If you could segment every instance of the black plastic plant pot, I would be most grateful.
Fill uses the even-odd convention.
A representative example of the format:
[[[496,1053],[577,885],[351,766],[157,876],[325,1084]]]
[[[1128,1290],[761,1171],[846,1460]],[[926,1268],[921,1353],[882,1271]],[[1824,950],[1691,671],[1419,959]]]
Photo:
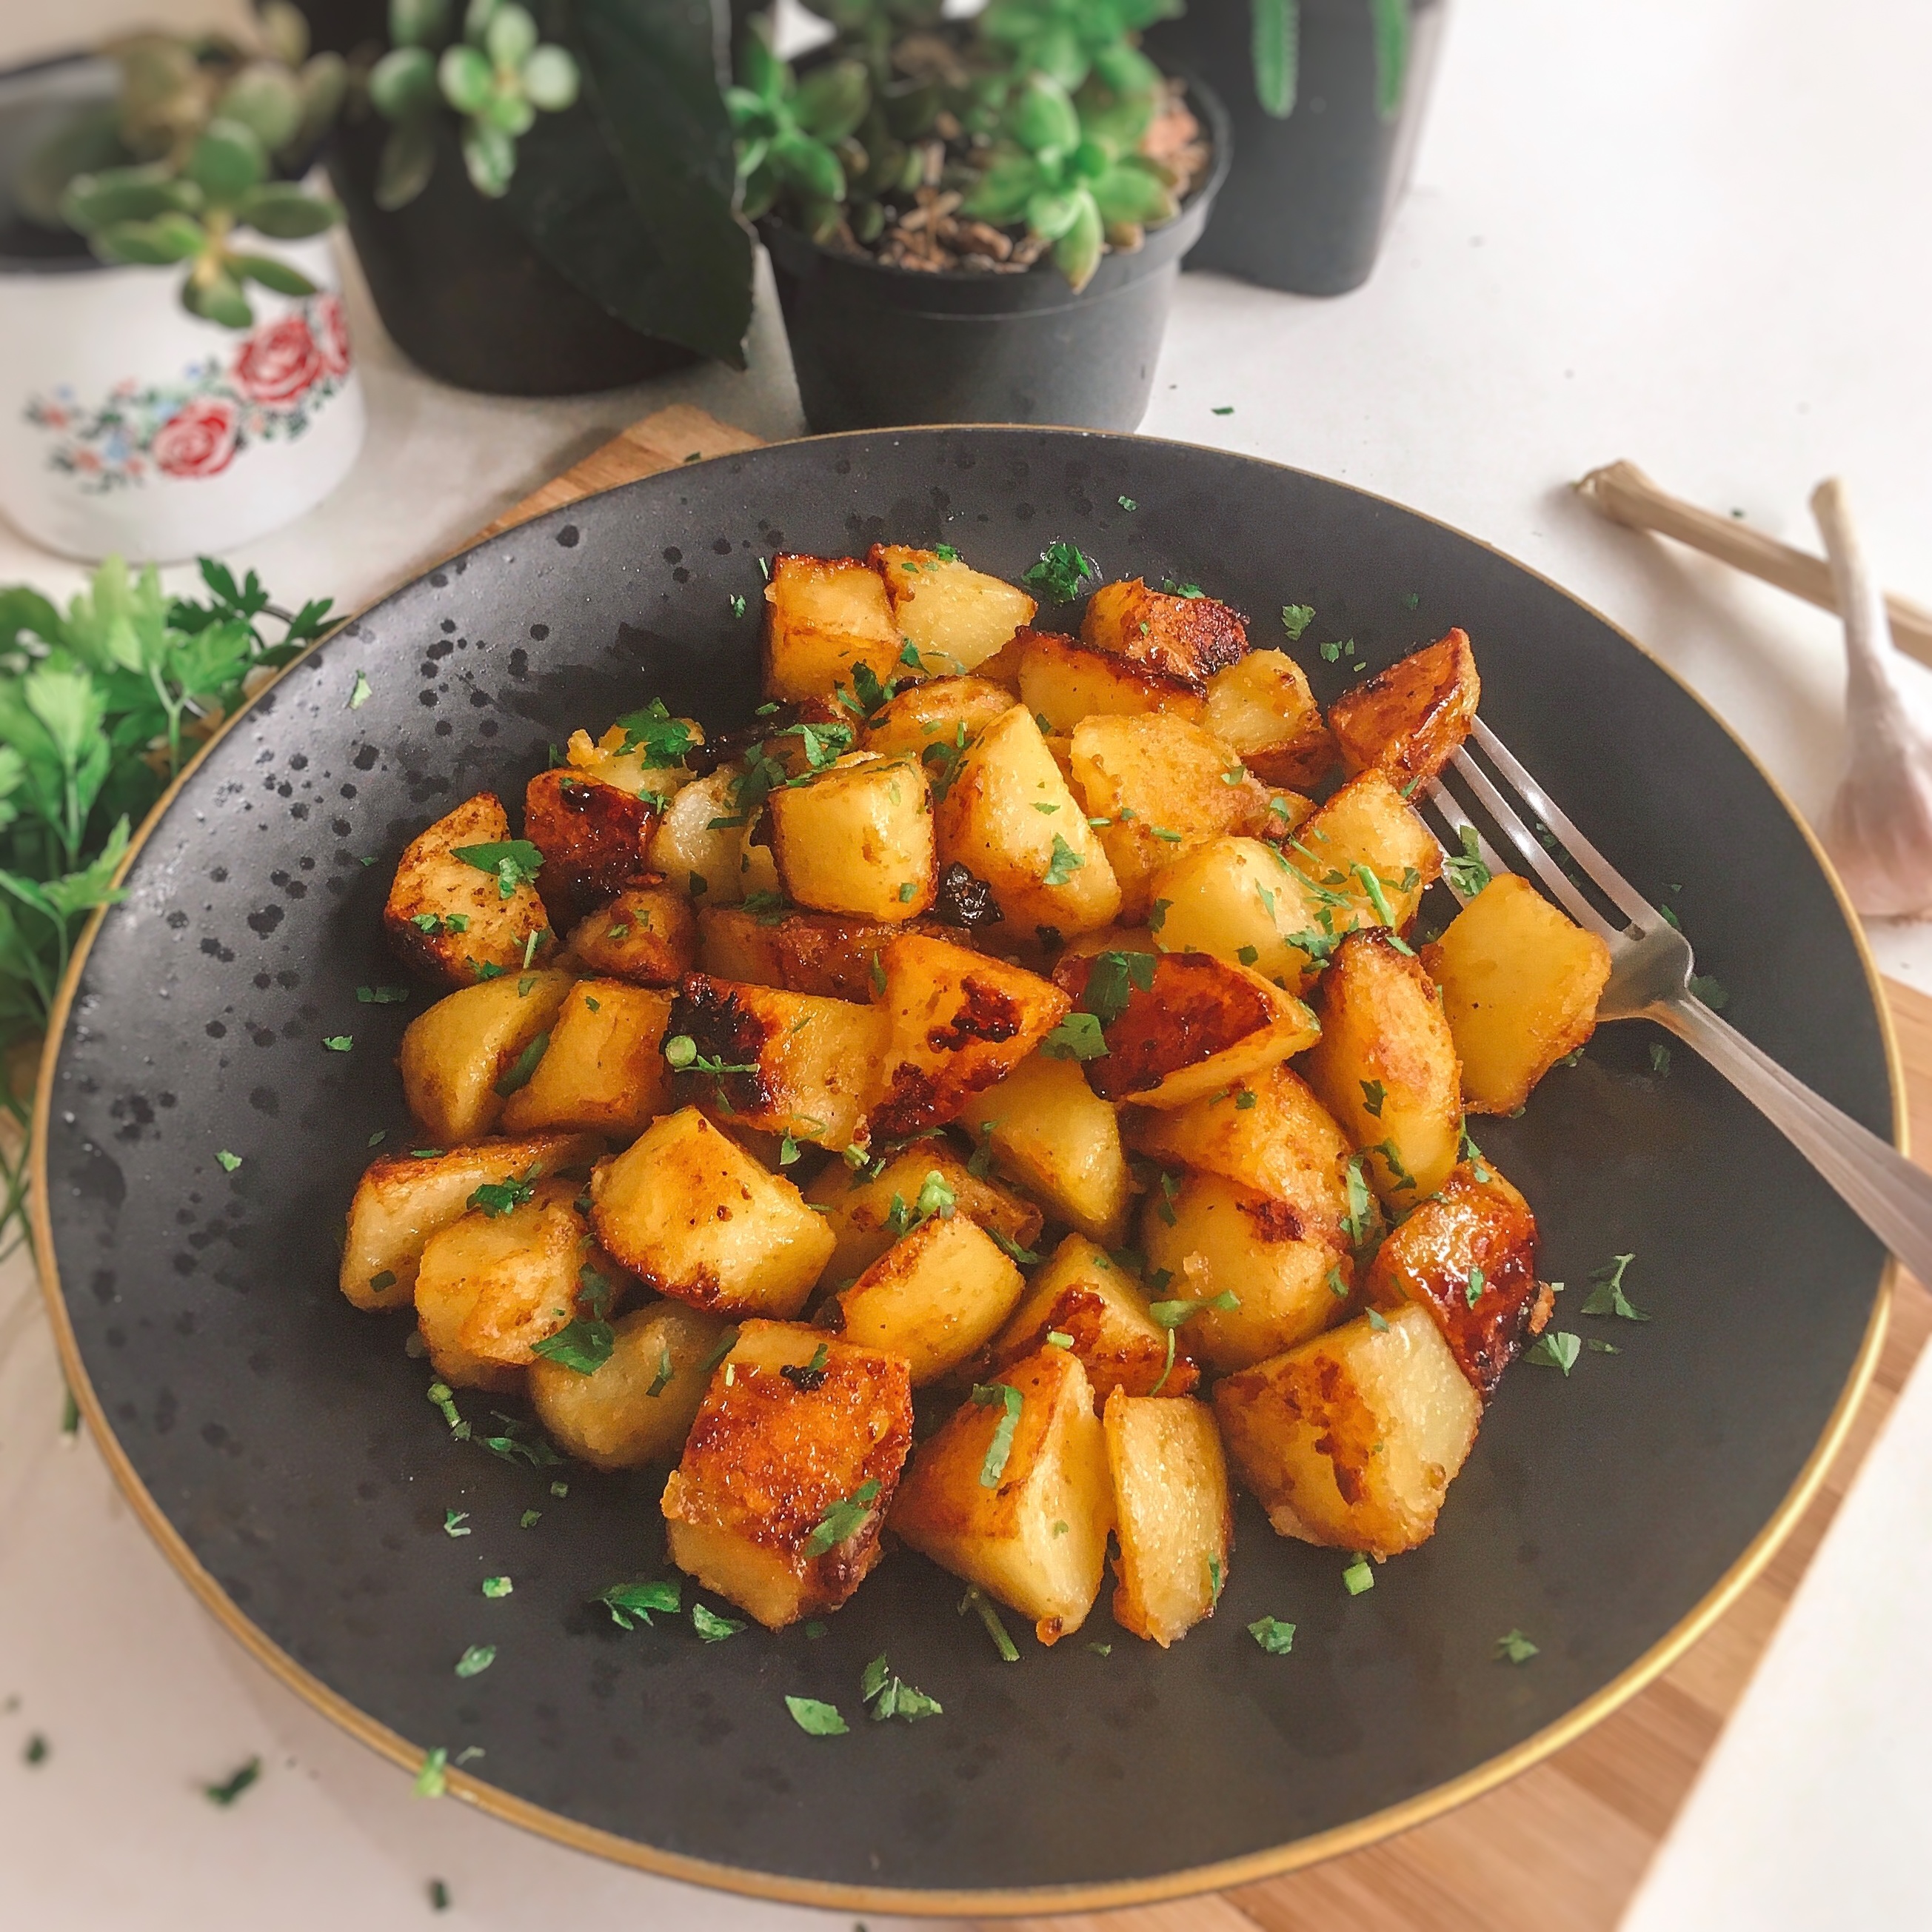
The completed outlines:
[[[1234,164],[1190,266],[1220,270],[1268,287],[1316,296],[1340,295],[1361,284],[1372,272],[1388,222],[1406,188],[1441,40],[1448,0],[1411,0],[1412,27],[1402,94],[1391,115],[1379,111],[1374,22],[1370,0],[1299,0],[1298,77],[1292,112],[1279,118],[1264,109],[1256,89],[1252,0],[1190,0],[1185,15],[1149,30],[1147,50],[1169,70],[1199,76],[1220,94],[1234,124]]]
[[[1199,238],[1229,164],[1228,118],[1208,88],[1195,88],[1190,101],[1208,130],[1214,154],[1210,174],[1172,222],[1149,231],[1138,250],[1106,253],[1086,287],[1076,294],[1048,258],[1024,274],[910,271],[836,252],[772,218],[759,224],[771,258],[806,417],[813,432],[936,423],[1034,423],[1122,430],[1136,428],[1145,412],[1182,258]]]

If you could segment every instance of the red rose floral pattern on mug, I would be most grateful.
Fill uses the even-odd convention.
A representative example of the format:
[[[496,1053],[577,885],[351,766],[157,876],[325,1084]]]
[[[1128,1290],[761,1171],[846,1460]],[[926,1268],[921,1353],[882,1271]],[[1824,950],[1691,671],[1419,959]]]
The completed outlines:
[[[254,442],[296,440],[340,389],[350,368],[350,345],[338,297],[322,293],[247,333],[229,356],[190,365],[178,382],[143,387],[130,380],[117,385],[103,401],[83,404],[64,386],[28,402],[26,418],[55,439],[46,458],[48,468],[79,478],[82,490],[97,494],[144,484],[153,475],[188,481],[221,474]]]

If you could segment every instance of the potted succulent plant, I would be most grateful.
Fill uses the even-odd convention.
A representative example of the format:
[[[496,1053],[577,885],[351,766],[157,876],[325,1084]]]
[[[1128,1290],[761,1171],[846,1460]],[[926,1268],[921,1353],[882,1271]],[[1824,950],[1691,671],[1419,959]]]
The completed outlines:
[[[763,20],[740,38],[738,84],[729,93],[747,213],[770,251],[807,420],[815,431],[918,422],[1028,421],[1130,430],[1143,415],[1181,257],[1198,236],[1228,160],[1226,119],[1206,89],[1184,90],[1139,50],[1137,38],[1165,0],[994,0],[970,24],[942,22],[938,0],[814,0],[832,20],[834,42],[797,75],[775,56]]]
[[[287,4],[270,5],[256,46],[218,36],[135,35],[111,45],[104,59],[56,62],[0,83],[0,508],[29,536],[52,549],[90,557],[119,550],[164,559],[244,541],[301,514],[334,488],[354,460],[364,422],[326,235],[340,210],[304,183],[317,140],[343,92],[340,62],[309,55],[302,19]]]
[[[1371,272],[1388,221],[1406,185],[1439,44],[1447,0],[1193,0],[1185,14],[1166,20],[1149,34],[1149,47],[1178,71],[1202,78],[1222,97],[1233,123],[1237,158],[1192,265],[1224,271],[1268,286],[1314,295],[1337,295],[1360,285]]]

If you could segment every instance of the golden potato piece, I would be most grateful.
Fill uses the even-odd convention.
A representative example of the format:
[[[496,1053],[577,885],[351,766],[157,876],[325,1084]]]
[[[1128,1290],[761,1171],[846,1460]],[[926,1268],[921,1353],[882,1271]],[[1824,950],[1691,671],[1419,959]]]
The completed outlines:
[[[743,775],[727,765],[682,788],[664,810],[652,835],[648,856],[650,868],[692,899],[711,905],[736,904],[748,890],[743,866],[746,818],[736,802]]]
[[[586,1167],[603,1150],[603,1143],[592,1135],[553,1133],[513,1140],[488,1140],[448,1151],[382,1156],[370,1165],[358,1185],[348,1214],[340,1279],[343,1294],[356,1306],[373,1312],[411,1304],[423,1248],[430,1236],[464,1214],[479,1186],[541,1179],[563,1169]]]
[[[1006,1370],[1003,1382],[976,1394],[920,1447],[901,1485],[890,1526],[910,1546],[1034,1620],[1037,1638],[1049,1645],[1079,1629],[1100,1588],[1114,1509],[1104,1436],[1084,1370],[1070,1352],[1051,1346]]]
[[[1522,1106],[1535,1084],[1556,1061],[1586,1043],[1594,1030],[1598,1003],[1612,970],[1609,948],[1599,937],[1579,927],[1520,876],[1496,876],[1451,922],[1439,942],[1422,950],[1423,964],[1442,989],[1442,1007],[1462,1064],[1464,1104],[1471,1112],[1508,1114]]]
[[[1384,1557],[1416,1546],[1431,1534],[1448,1486],[1466,1460],[1479,1424],[1481,1404],[1427,1310],[1414,1304],[1400,1309],[1378,1328],[1366,1314],[1294,1350],[1225,1378],[1214,1388],[1214,1404],[1229,1460],[1282,1535]]]
[[[467,986],[476,980],[479,968],[518,968],[546,958],[554,946],[543,901],[526,877],[506,897],[499,874],[456,856],[458,852],[511,841],[506,808],[493,793],[472,796],[422,832],[405,848],[383,910],[385,928],[393,948],[410,967],[453,986]]]
[[[941,867],[958,862],[988,885],[1004,916],[1024,933],[1046,926],[1064,937],[1110,923],[1120,910],[1120,892],[1106,854],[1025,706],[1016,706],[989,725],[962,757],[935,818]]]
[[[409,1108],[430,1141],[446,1148],[477,1139],[493,1131],[511,1094],[527,1078],[546,1048],[553,1021],[573,982],[567,972],[539,970],[505,974],[446,995],[412,1022],[404,1033],[398,1059]]]
[[[572,960],[590,972],[649,986],[674,986],[696,962],[698,928],[689,896],[658,874],[653,874],[619,892],[608,903],[587,916],[569,933],[568,952]]]
[[[1019,628],[1030,622],[1037,608],[1034,599],[1005,581],[970,568],[950,548],[936,550],[874,544],[868,560],[884,580],[898,631],[917,651],[922,669],[928,675],[968,673],[1006,645]]]
[[[938,1380],[977,1354],[1008,1318],[1024,1290],[1025,1282],[1012,1262],[976,1222],[957,1211],[949,1216],[936,1214],[894,1244],[857,1279],[820,1310],[816,1323],[853,1342],[906,1358],[915,1388]]]
[[[590,1375],[541,1355],[530,1365],[526,1389],[539,1422],[560,1449],[601,1470],[614,1471],[673,1460],[679,1455],[704,1399],[729,1328],[722,1318],[674,1300],[662,1300],[622,1316],[613,1324],[612,1347],[608,1358]]]
[[[782,554],[775,558],[764,596],[767,608],[764,647],[764,695],[776,700],[829,699],[854,687],[857,667],[866,666],[881,686],[893,677],[918,674],[900,663],[903,641],[881,576],[869,564],[851,560]]]
[[[1434,985],[1420,964],[1379,926],[1361,929],[1343,939],[1320,991],[1321,1038],[1302,1064],[1308,1084],[1370,1162],[1370,1179],[1384,1202],[1399,1211],[1426,1198],[1443,1184],[1456,1164],[1462,1128],[1461,1079],[1456,1046]]]
[[[896,939],[886,950],[881,1008],[890,1017],[891,1031],[886,1052],[884,1097],[874,1109],[868,1127],[874,1136],[901,1138],[956,1118],[974,1094],[1000,1080],[1034,1050],[1068,1011],[1068,998],[1052,983],[1018,967],[939,940],[910,934]]]
[[[1148,1312],[1148,1298],[1136,1276],[1094,1241],[1073,1232],[1034,1275],[1024,1298],[992,1345],[993,1360],[999,1366],[1022,1359],[1048,1346],[1069,1346],[1086,1371],[1097,1405],[1118,1389],[1132,1395],[1185,1394],[1196,1387],[1199,1371],[1180,1343],[1170,1350],[1170,1338],[1185,1332],[1163,1328]],[[1066,1339],[1060,1344],[1049,1342],[1055,1334]]]
[[[624,1154],[598,1166],[592,1176],[592,1220],[602,1246],[650,1288],[721,1314],[794,1316],[802,1309],[833,1248],[832,1237],[788,1180],[771,1174],[690,1106],[657,1120]]]
[[[801,784],[773,791],[766,807],[772,853],[782,889],[798,905],[862,919],[898,923],[917,917],[932,904],[936,884],[932,808],[926,776],[916,761],[863,752],[840,760]]]
[[[860,1136],[861,1122],[882,1090],[890,1017],[880,1008],[790,992],[780,988],[722,981],[695,974],[686,976],[672,1011],[669,1034],[691,1041],[700,1070],[688,1076],[696,1089],[740,1126],[841,1150]],[[706,1060],[731,1070],[716,1074],[700,1070]]]
[[[1132,579],[1102,586],[1091,595],[1083,616],[1079,638],[1086,647],[1126,661],[1153,674],[1197,691],[1204,691],[1210,678],[1240,660],[1248,651],[1245,621],[1232,608],[1204,595],[1186,596],[1153,590],[1141,579]]]
[[[1103,1424],[1116,1504],[1118,1586],[1112,1604],[1114,1618],[1124,1628],[1166,1648],[1213,1613],[1227,1579],[1233,1538],[1232,1507],[1225,1458],[1212,1410],[1184,1396],[1135,1397],[1118,1388],[1106,1400]]]
[[[671,1105],[670,1077],[660,1052],[672,1001],[669,993],[610,980],[587,979],[576,981],[555,1011],[547,1047],[524,1084],[510,1094],[499,1123],[505,1133],[519,1134],[565,1129],[604,1133],[620,1139],[632,1138]]]
[[[824,1219],[837,1243],[825,1274],[835,1285],[849,1284],[862,1274],[904,1233],[920,1198],[934,1174],[958,1212],[1023,1251],[1030,1251],[1040,1234],[1042,1219],[1040,1209],[974,1174],[960,1160],[942,1135],[914,1142],[885,1163],[875,1177],[838,1162],[826,1166],[806,1191],[807,1202],[824,1210]]]
[[[1301,667],[1283,651],[1256,649],[1215,674],[1208,681],[1202,724],[1210,733],[1233,750],[1256,776],[1270,784],[1302,790],[1318,784],[1337,760],[1337,749]]]
[[[925,762],[929,776],[937,782],[947,781],[958,757],[988,725],[1012,707],[1013,693],[980,676],[934,677],[902,690],[869,718],[863,734],[866,748],[890,755],[908,755]]]
[[[1305,994],[1322,971],[1336,938],[1364,921],[1359,904],[1339,892],[1319,887],[1284,859],[1274,844],[1258,838],[1223,837],[1197,844],[1156,873],[1149,887],[1160,943],[1174,952],[1198,952],[1251,969],[1298,995]]]
[[[1131,1184],[1114,1108],[1094,1094],[1078,1062],[1035,1053],[1022,1061],[1002,1080],[970,1097],[961,1118],[979,1142],[989,1146],[998,1167],[1059,1218],[1097,1242],[1118,1244],[1126,1235]]]
[[[891,1505],[913,1434],[910,1388],[905,1362],[807,1329],[770,1322],[750,1322],[715,1375],[662,1498],[672,1562],[772,1630],[840,1607],[880,1559],[880,1528]]]
[[[695,776],[685,760],[706,740],[703,728],[693,718],[672,718],[661,706],[649,707],[611,725],[594,744],[586,730],[574,730],[566,746],[566,758],[571,770],[588,778],[643,796],[659,806]]]
[[[1082,719],[1098,714],[1170,713],[1198,722],[1206,703],[1202,691],[1106,651],[1093,649],[1060,634],[1023,629],[1013,644],[1019,695],[1025,708],[1052,733],[1071,733]],[[982,674],[991,676],[998,661],[989,661]]]
[[[554,932],[566,932],[645,871],[644,856],[658,812],[654,801],[564,768],[548,770],[530,779],[525,794],[525,835],[543,856],[537,886]]]
[[[1476,716],[1480,686],[1468,638],[1461,628],[1456,628],[1346,692],[1330,708],[1330,725],[1349,772],[1378,769],[1398,788],[1435,778],[1460,748]]]
[[[1401,932],[1413,921],[1424,889],[1440,874],[1441,850],[1426,825],[1383,774],[1371,770],[1348,781],[1302,824],[1288,842],[1289,856],[1318,886],[1354,903],[1362,922],[1385,923]],[[1342,906],[1335,906],[1336,930],[1346,929]],[[1372,891],[1363,876],[1364,869],[1376,879]]]
[[[766,911],[722,907],[703,910],[698,915],[700,968],[718,978],[782,987],[795,992],[866,1004],[884,990],[884,950],[907,927],[832,914]],[[934,938],[944,937],[944,929],[928,921],[919,921],[912,928]]]

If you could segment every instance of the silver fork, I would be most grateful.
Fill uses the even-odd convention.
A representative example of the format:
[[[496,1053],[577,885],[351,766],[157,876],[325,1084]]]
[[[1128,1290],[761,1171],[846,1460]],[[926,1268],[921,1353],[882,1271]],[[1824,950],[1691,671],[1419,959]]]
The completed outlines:
[[[1694,952],[1682,934],[1623,878],[1486,725],[1477,720],[1472,738],[1531,814],[1552,834],[1566,855],[1624,916],[1624,925],[1613,924],[1581,890],[1466,746],[1458,751],[1450,767],[1523,860],[1523,866],[1579,923],[1604,938],[1610,950],[1612,971],[1598,1008],[1599,1020],[1646,1018],[1660,1024],[1712,1064],[1799,1150],[1886,1246],[1920,1281],[1932,1282],[1932,1175],[1912,1165],[1892,1146],[1798,1082],[1690,991]],[[1474,832],[1484,861],[1495,872],[1505,868],[1450,790],[1439,782],[1431,788],[1426,803],[1449,826],[1452,850],[1466,830]]]

